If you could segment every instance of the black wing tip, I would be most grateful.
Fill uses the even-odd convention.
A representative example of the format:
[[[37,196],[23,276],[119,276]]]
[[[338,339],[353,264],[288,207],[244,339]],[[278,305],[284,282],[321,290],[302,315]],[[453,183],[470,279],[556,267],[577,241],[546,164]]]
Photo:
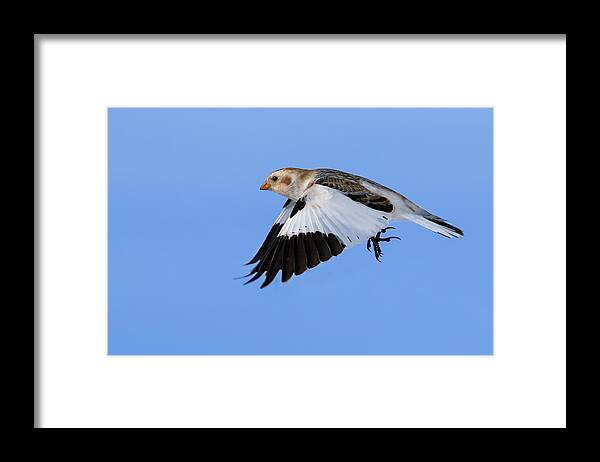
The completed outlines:
[[[255,281],[261,277],[263,273],[262,272],[260,273],[256,273],[252,278],[245,282],[244,283],[243,285],[247,285]]]
[[[303,233],[291,236],[281,236],[276,240],[263,258],[259,260],[258,265],[247,275],[237,279],[253,276],[243,284],[246,285],[255,281],[266,273],[266,278],[259,287],[261,289],[266,288],[275,280],[279,272],[282,271],[281,283],[288,283],[294,276],[298,276],[324,262],[342,253],[346,246],[343,244],[342,240],[332,233],[326,234],[317,231],[309,233]],[[286,260],[286,258],[294,261]]]
[[[275,277],[274,277],[271,279],[266,278],[263,282],[259,287],[261,289],[263,289],[270,285],[273,282],[277,274],[275,274]]]
[[[265,278],[265,281],[258,287],[261,289],[265,288],[275,281],[278,273],[280,272],[278,271],[275,275],[272,280],[267,281]],[[292,273],[287,279],[283,280],[283,273],[282,276],[281,283],[284,284],[288,283],[294,277],[295,273]],[[247,281],[244,285],[248,284],[248,283],[252,281]]]

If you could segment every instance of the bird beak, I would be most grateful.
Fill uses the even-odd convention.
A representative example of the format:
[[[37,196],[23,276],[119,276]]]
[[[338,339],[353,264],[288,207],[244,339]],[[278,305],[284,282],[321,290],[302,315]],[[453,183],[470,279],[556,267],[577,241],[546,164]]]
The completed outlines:
[[[268,190],[269,188],[269,186],[266,181],[263,185],[261,185],[259,189],[262,190]]]

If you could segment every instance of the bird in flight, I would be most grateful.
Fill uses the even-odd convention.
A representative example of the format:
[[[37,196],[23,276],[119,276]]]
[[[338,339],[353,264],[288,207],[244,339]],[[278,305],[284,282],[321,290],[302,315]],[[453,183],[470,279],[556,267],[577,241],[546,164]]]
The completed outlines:
[[[316,169],[284,168],[270,173],[260,190],[269,190],[287,197],[282,210],[255,256],[247,264],[256,264],[245,277],[253,276],[245,284],[255,281],[265,274],[265,279],[260,288],[268,287],[281,269],[281,281],[286,282],[294,275],[299,276],[307,270],[340,254],[348,247],[365,242],[369,251],[373,248],[375,258],[379,261],[382,254],[380,244],[399,237],[381,237],[390,229],[395,229],[389,225],[391,221],[409,220],[448,238],[458,238],[463,236],[463,231],[445,220],[427,211],[397,192],[367,178],[331,169]]]

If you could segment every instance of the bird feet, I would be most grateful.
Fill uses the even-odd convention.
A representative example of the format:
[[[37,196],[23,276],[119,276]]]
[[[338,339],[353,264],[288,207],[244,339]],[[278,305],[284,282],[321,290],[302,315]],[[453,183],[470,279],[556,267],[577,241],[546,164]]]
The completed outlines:
[[[393,227],[386,227],[379,232],[374,236],[370,237],[367,241],[367,250],[371,253],[371,243],[373,243],[374,253],[375,251],[375,258],[380,262],[382,261],[378,258],[383,255],[380,246],[379,242],[389,242],[393,239],[397,239],[400,240],[400,238],[395,236],[391,236],[386,238],[381,238],[380,235],[385,232],[389,229],[396,229]]]

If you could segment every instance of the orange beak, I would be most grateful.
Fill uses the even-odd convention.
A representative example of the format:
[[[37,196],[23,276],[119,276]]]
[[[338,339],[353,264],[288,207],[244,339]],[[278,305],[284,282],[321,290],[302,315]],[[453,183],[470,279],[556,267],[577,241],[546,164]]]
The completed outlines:
[[[268,190],[270,188],[267,182],[266,182],[262,185],[261,185],[259,189],[262,190]]]

